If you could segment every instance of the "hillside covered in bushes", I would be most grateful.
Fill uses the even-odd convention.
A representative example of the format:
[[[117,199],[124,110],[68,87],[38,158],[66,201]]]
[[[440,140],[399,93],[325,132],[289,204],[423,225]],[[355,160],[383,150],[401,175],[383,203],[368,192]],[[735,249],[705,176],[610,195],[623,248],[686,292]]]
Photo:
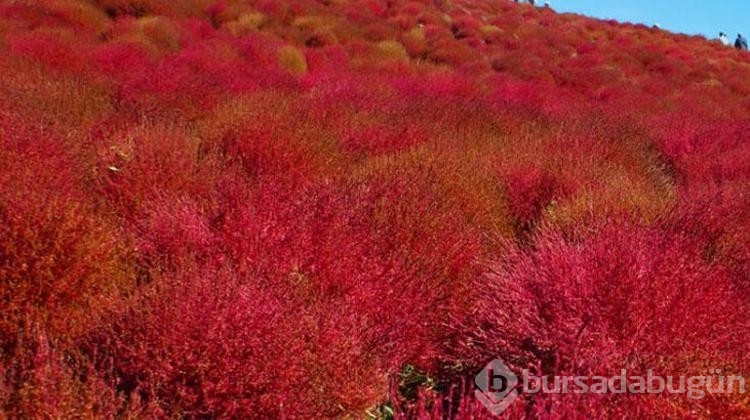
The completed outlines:
[[[514,369],[532,368],[549,375],[613,375],[621,371],[695,376],[713,368],[749,379],[750,280],[750,55],[701,38],[677,35],[642,26],[600,21],[502,0],[184,0],[4,0],[0,8],[0,418],[270,418],[479,417],[492,415],[473,398],[473,376],[497,356]],[[523,395],[503,415],[528,418],[749,416],[750,400],[743,394],[711,394],[700,400],[667,393],[635,395]]]

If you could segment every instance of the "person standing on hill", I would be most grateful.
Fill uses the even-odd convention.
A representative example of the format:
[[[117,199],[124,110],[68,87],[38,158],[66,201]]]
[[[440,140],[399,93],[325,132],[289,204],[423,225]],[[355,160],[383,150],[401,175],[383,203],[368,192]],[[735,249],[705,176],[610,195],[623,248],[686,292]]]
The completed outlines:
[[[739,49],[740,50],[748,50],[748,46],[747,41],[742,35],[738,33],[737,38],[735,42],[735,48]]]
[[[718,40],[725,46],[729,46],[730,45],[730,41],[726,33],[720,31]]]

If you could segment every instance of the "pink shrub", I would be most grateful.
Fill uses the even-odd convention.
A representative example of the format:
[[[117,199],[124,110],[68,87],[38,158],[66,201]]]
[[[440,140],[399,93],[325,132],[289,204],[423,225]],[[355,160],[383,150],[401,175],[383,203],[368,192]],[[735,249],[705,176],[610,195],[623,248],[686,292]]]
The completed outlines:
[[[113,393],[109,383],[104,382],[79,355],[60,349],[55,339],[38,326],[28,324],[17,328],[18,346],[6,352],[0,362],[0,410],[6,415],[18,417],[42,417],[53,413],[70,416],[74,416],[82,412],[104,417],[113,415],[119,409],[126,413],[127,408]]]
[[[137,248],[142,257],[150,261],[155,261],[166,256],[180,261],[187,257],[192,256],[200,258],[214,251],[215,245],[208,221],[196,204],[183,199],[164,197],[147,203],[143,218],[137,221],[134,227],[138,237]]]
[[[61,139],[37,127],[30,127],[13,115],[0,111],[0,249],[0,305],[3,309],[0,319],[0,413],[18,417],[41,416],[57,413],[64,415],[86,412],[108,416],[115,402],[106,384],[100,382],[96,374],[82,377],[87,365],[70,346],[73,341],[101,321],[114,302],[131,287],[127,241],[115,225],[89,203],[80,184],[82,170]]]
[[[14,37],[9,40],[10,50],[16,56],[23,57],[40,64],[53,71],[61,71],[79,73],[85,73],[87,68],[87,64],[82,56],[81,52],[76,50],[70,45],[65,42],[61,37],[50,34],[38,33],[30,33],[23,36]]]
[[[145,72],[150,66],[154,64],[148,55],[146,50],[139,46],[134,44],[122,43],[124,44],[109,44],[101,47],[91,52],[92,60],[97,66],[98,71],[102,74],[117,80],[122,80],[129,75],[121,71],[121,69],[126,66],[134,73]]]
[[[509,209],[516,222],[517,233],[528,231],[537,220],[547,205],[555,198],[559,198],[565,194],[559,181],[552,175],[538,168],[520,168],[503,175]]]
[[[431,200],[408,184],[380,187],[376,185],[351,187],[345,195],[326,186],[293,188],[265,180],[258,190],[239,195],[235,187],[227,186],[225,199],[243,200],[241,206],[234,202],[215,229],[226,255],[217,255],[202,268],[186,262],[173,274],[156,274],[135,305],[121,314],[113,325],[88,338],[102,364],[115,355],[112,381],[118,381],[118,392],[147,404],[154,403],[163,414],[236,416],[251,413],[275,416],[283,414],[299,416],[326,413],[330,415],[361,411],[386,395],[388,374],[407,361],[429,367],[442,332],[431,327],[451,309],[450,295],[461,291],[460,280],[471,274],[472,237],[456,230],[448,236],[428,224],[410,233],[412,212],[394,203],[395,194],[406,195],[416,211]]]
[[[82,174],[77,162],[64,147],[62,140],[42,130],[31,128],[11,116],[0,114],[0,161],[0,238],[0,276],[4,279],[0,290],[0,300],[4,309],[0,325],[0,343],[11,348],[15,345],[15,329],[27,322],[40,325],[43,333],[48,333],[55,339],[63,340],[77,334],[95,319],[105,300],[117,294],[117,288],[126,286],[128,272],[123,267],[126,262],[126,240],[117,238],[119,233],[116,227],[108,226],[107,220],[85,201],[85,195],[80,186]],[[88,319],[79,317],[85,312],[89,313]]]
[[[380,154],[395,153],[402,151],[419,144],[423,142],[424,140],[416,127],[405,127],[402,132],[394,132],[390,127],[374,126],[364,128],[347,135],[343,140],[345,150],[354,155],[376,156]]]
[[[468,328],[471,333],[454,347],[463,363],[478,367],[495,357],[500,357],[520,369],[530,367],[546,375],[572,374],[585,375],[618,373],[620,369],[643,373],[648,368],[665,375],[688,374],[697,369],[728,363],[736,370],[732,374],[743,374],[747,366],[745,343],[737,332],[744,327],[744,293],[735,287],[735,280],[725,266],[705,258],[705,242],[690,233],[691,225],[683,222],[672,225],[647,227],[625,222],[615,222],[608,225],[581,232],[575,238],[565,238],[553,232],[542,232],[530,249],[517,249],[512,245],[500,261],[490,266],[490,274],[474,285],[480,296],[475,310],[460,328]],[[617,400],[615,407],[626,402]]]

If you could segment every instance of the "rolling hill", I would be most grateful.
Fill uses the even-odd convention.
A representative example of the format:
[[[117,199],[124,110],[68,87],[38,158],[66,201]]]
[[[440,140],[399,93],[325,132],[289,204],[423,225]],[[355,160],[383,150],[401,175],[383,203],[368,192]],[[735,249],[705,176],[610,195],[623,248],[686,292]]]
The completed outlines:
[[[479,418],[492,415],[474,398],[474,376],[497,357],[513,368],[550,376],[638,375],[695,376],[718,372],[749,379],[750,228],[750,55],[715,42],[636,25],[596,20],[503,0],[183,0],[4,0],[0,2],[0,306],[0,417],[19,418]],[[746,417],[750,403],[743,393],[710,393],[698,399],[682,393],[573,394],[523,393],[503,415],[515,418],[649,417]]]

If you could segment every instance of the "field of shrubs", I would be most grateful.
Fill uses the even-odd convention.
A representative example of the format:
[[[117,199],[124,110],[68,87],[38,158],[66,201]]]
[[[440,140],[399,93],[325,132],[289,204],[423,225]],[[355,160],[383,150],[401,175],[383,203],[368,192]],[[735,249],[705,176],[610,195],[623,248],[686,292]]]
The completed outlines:
[[[0,9],[0,418],[478,418],[492,416],[474,398],[472,377],[497,356],[514,369],[532,368],[547,375],[612,375],[620,372],[692,375],[715,369],[750,379],[750,56],[699,37],[677,35],[642,26],[594,20],[503,0],[184,0],[3,0]],[[713,393],[700,400],[667,393],[637,395],[525,394],[502,415],[514,418],[712,418],[750,416],[750,396]]]

